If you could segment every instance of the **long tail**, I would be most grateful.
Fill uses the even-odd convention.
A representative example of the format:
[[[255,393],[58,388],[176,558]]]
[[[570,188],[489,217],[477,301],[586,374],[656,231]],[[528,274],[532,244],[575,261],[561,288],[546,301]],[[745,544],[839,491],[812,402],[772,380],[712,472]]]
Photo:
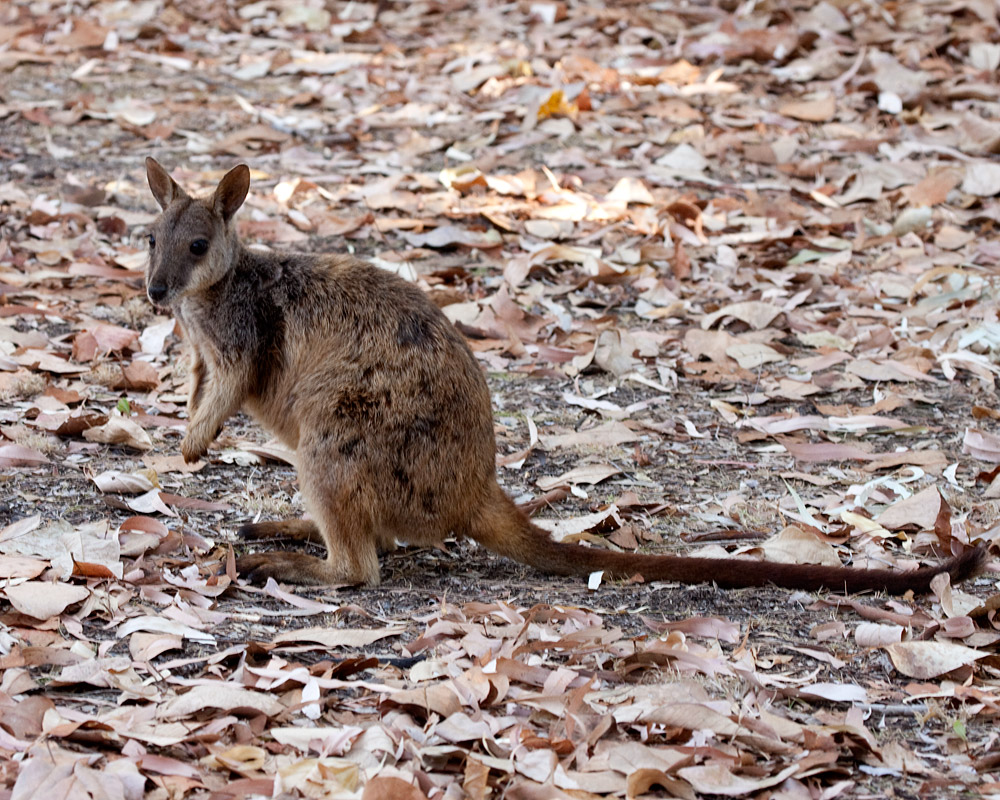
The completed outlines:
[[[982,570],[988,551],[981,545],[933,566],[908,571],[775,563],[748,559],[718,559],[621,553],[554,541],[546,531],[533,524],[498,486],[496,493],[485,506],[470,532],[471,536],[491,551],[552,574],[582,576],[602,569],[619,580],[639,575],[646,581],[665,580],[689,584],[714,583],[723,588],[742,588],[773,584],[783,588],[815,591],[823,589],[848,592],[879,591],[900,596],[910,590],[918,594],[930,592],[930,581],[938,574],[949,573],[953,585],[974,576]]]

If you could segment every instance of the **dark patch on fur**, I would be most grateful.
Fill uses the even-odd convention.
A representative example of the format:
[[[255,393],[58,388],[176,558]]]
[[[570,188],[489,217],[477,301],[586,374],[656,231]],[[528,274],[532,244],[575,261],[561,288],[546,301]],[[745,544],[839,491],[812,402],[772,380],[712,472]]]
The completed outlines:
[[[431,321],[427,314],[422,309],[407,314],[400,319],[397,332],[397,341],[401,347],[417,347],[424,348],[429,347],[433,339],[433,331]]]
[[[437,499],[433,490],[427,490],[421,493],[421,502],[424,512],[429,515],[435,515],[437,512]]]
[[[335,400],[337,410],[342,414],[352,419],[361,419],[369,416],[374,406],[374,402],[371,396],[363,390],[352,391],[346,390],[341,392]]]
[[[275,304],[264,301],[256,307],[254,316],[259,338],[258,355],[256,364],[254,384],[258,395],[266,395],[268,386],[284,367],[285,320],[283,310]]]
[[[267,262],[259,263],[244,255],[240,262],[209,290],[207,306],[218,309],[219,316],[227,320],[225,325],[204,325],[212,334],[221,357],[232,364],[250,361],[248,395],[266,396],[276,377],[285,368],[284,357],[287,322],[286,309],[301,301],[302,289],[295,280],[282,282],[282,291],[263,291],[272,270]]]
[[[360,441],[360,437],[354,437],[341,443],[338,449],[340,454],[348,458],[352,456]]]
[[[424,416],[415,418],[412,426],[414,431],[421,435],[429,436],[433,434],[439,425],[439,420],[435,417],[429,417]]]
[[[437,445],[436,438],[441,433],[439,419],[434,416],[419,416],[410,420],[408,424],[395,426],[389,436],[395,444],[395,451],[401,453],[404,457],[414,460],[422,453],[434,449]]]
[[[281,259],[278,267],[256,277],[264,285],[271,284],[269,292],[250,292],[259,296],[252,298],[254,322],[259,343],[256,382],[260,395],[265,393],[266,387],[276,375],[284,369],[284,355],[288,311],[307,305],[308,294],[307,277],[303,272],[296,270],[294,262],[289,259]],[[248,281],[254,279],[248,276]]]
[[[392,476],[399,485],[409,493],[412,493],[412,488],[411,479],[409,473],[401,464],[397,464],[392,471]]]

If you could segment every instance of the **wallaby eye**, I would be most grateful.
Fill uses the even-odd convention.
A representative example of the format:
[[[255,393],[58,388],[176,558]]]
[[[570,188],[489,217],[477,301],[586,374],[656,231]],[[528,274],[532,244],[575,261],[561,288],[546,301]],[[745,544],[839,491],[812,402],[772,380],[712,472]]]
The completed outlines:
[[[148,239],[149,249],[151,250],[155,248],[156,240],[154,234],[149,234]]]
[[[207,240],[203,239],[199,239],[192,242],[189,249],[192,254],[198,256],[204,255],[208,250],[209,244]]]

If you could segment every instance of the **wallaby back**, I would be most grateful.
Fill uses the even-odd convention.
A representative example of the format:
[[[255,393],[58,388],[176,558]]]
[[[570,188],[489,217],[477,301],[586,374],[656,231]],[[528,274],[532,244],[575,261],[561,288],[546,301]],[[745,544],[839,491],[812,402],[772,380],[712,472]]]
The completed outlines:
[[[956,582],[979,570],[986,553],[977,549],[933,567],[907,572],[626,554],[555,542],[522,513],[496,483],[492,404],[482,371],[463,337],[418,288],[387,272],[350,257],[249,251],[241,245],[232,218],[249,191],[249,170],[243,165],[226,174],[211,197],[191,199],[152,158],[146,160],[149,185],[163,212],[152,228],[148,291],[152,302],[172,308],[182,324],[192,352],[189,424],[181,449],[188,462],[202,457],[228,417],[243,408],[297,452],[300,488],[312,520],[248,525],[240,533],[255,538],[283,533],[325,542],[326,560],[295,552],[259,552],[238,559],[238,570],[255,581],[268,577],[302,584],[379,583],[378,551],[392,546],[397,539],[416,544],[440,544],[452,533],[468,535],[494,551],[553,574],[583,574],[604,569],[613,577],[717,583],[730,588],[771,583],[797,589],[879,589],[894,593],[927,591],[933,575],[948,571]]]

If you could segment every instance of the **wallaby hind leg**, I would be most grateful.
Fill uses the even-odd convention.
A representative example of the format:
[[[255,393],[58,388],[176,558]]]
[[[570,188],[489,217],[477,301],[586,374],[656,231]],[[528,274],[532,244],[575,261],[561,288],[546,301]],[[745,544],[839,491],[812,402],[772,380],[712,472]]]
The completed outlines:
[[[237,568],[242,576],[253,582],[262,582],[268,578],[291,583],[319,585],[326,584],[358,584],[377,585],[379,581],[378,540],[373,521],[367,510],[372,504],[365,501],[365,493],[372,490],[341,470],[332,469],[320,476],[316,471],[300,475],[300,486],[306,506],[315,522],[292,521],[300,527],[311,525],[327,547],[327,557],[322,559],[304,554],[281,551],[252,554],[238,559]],[[300,453],[308,459],[308,448],[300,445]]]
[[[249,540],[257,540],[279,538],[287,538],[321,545],[324,541],[315,522],[309,520],[293,519],[289,520],[271,521],[245,524],[239,528],[238,535],[242,538]]]

